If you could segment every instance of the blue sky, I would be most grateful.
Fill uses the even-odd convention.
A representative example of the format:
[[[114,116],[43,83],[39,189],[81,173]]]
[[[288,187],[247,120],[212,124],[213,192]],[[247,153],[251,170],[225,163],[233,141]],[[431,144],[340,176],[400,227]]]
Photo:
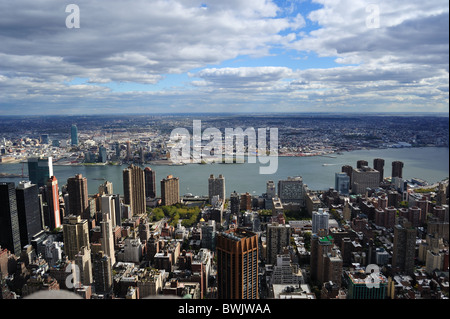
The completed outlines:
[[[74,0],[80,10],[80,28],[66,28],[66,3],[56,0],[40,1],[21,0],[0,3],[0,110],[4,114],[66,114],[107,113],[214,112],[448,112],[448,3],[442,0],[420,1],[389,1],[303,0],[227,0],[171,0],[101,1]],[[379,25],[371,24],[376,18]]]

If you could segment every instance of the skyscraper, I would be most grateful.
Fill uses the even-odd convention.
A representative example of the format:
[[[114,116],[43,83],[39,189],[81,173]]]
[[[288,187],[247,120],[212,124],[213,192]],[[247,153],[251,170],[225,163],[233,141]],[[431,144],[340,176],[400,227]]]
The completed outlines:
[[[170,175],[166,178],[162,180],[161,181],[161,193],[162,205],[164,206],[168,206],[173,205],[179,202],[179,179]]]
[[[358,160],[357,163],[357,168],[360,169],[365,166],[368,166],[368,162],[365,160]]]
[[[224,201],[225,199],[225,179],[221,173],[217,178],[212,175],[211,174],[208,180],[208,192],[210,204],[212,202],[212,198],[218,195],[220,200]]]
[[[108,294],[112,293],[113,282],[112,281],[112,268],[111,261],[110,257],[106,255],[103,251],[101,251],[95,255],[93,263],[93,270],[94,284],[95,292],[98,293]]]
[[[19,183],[16,189],[16,198],[18,214],[21,242],[22,246],[30,244],[32,237],[43,229],[37,185],[24,181]]]
[[[71,145],[76,146],[78,146],[79,143],[78,138],[78,130],[76,125],[74,123],[71,127]]]
[[[290,245],[291,228],[290,225],[274,223],[267,225],[266,235],[267,257],[267,264],[275,264],[277,260],[277,255],[283,253],[284,248]]]
[[[44,219],[48,227],[52,230],[61,226],[61,215],[59,201],[59,191],[58,182],[55,176],[51,176],[47,181],[46,186],[46,195],[48,207],[48,214]]]
[[[340,194],[345,195],[349,195],[350,183],[350,177],[344,172],[340,172],[342,173],[335,173],[335,190],[339,192]]]
[[[313,212],[312,215],[312,233],[315,234],[319,233],[319,230],[324,229],[327,234],[328,232],[329,216],[328,212],[324,211],[321,207],[317,212]]]
[[[103,195],[101,199],[102,201],[102,219],[101,223],[102,237],[101,243],[102,247],[102,251],[108,256],[110,257],[112,267],[115,263],[114,239],[113,234],[113,219],[115,221],[115,216],[114,212],[115,208],[114,203],[114,199],[109,195]]]
[[[69,214],[81,216],[82,219],[89,219],[90,216],[89,205],[88,191],[87,178],[82,176],[82,174],[78,174],[74,177],[68,178],[67,183],[67,189],[69,196]]]
[[[266,183],[266,190],[267,198],[270,200],[274,197],[276,196],[276,187],[274,181],[271,180]]]
[[[352,180],[352,192],[356,194],[365,194],[368,187],[372,189],[379,187],[379,177],[380,173],[377,171],[367,166],[363,166],[362,168],[353,169]]]
[[[145,180],[144,171],[139,167],[132,164],[129,167],[123,170],[123,181],[124,199],[124,203],[130,205],[133,215],[141,215],[146,213]]]
[[[217,236],[216,248],[217,256],[217,273],[218,299],[258,299],[258,234],[242,229],[238,228],[219,233]]]
[[[380,181],[379,179],[380,183],[383,181],[384,177],[384,166],[385,162],[384,159],[379,158],[375,158],[373,161],[373,168],[378,171],[380,172],[380,177],[379,175]]]
[[[395,177],[403,178],[402,169],[403,171],[404,163],[400,161],[393,161],[392,164],[392,172],[391,176],[392,178]]]
[[[45,186],[47,181],[52,175],[53,177],[53,172],[52,157],[45,158],[28,158],[28,169],[29,179],[32,184],[36,184],[39,187]]]
[[[394,226],[394,239],[392,259],[392,265],[394,270],[411,274],[414,272],[416,233],[416,230],[409,221],[403,221],[400,225],[400,223]]]
[[[145,178],[145,193],[146,198],[156,198],[156,192],[157,194],[156,185],[156,172],[151,169],[150,167],[146,167],[144,170]]]
[[[341,171],[346,173],[349,176],[350,180],[350,189],[352,186],[352,181],[353,167],[349,165],[344,165],[343,167],[342,165]]]
[[[16,197],[15,184],[12,182],[0,182],[0,247],[8,249],[12,253],[19,257],[21,250],[21,245],[19,223]]]
[[[89,234],[88,224],[88,220],[84,219],[82,220],[80,216],[71,215],[64,217],[63,227],[63,231],[64,251],[69,260],[74,260],[76,255],[81,251],[82,247],[86,247],[86,249],[90,249]]]

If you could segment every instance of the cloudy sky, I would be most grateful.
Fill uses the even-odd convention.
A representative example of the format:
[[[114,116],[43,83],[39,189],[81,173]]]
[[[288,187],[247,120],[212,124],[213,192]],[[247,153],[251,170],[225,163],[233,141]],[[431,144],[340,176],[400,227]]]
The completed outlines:
[[[447,0],[311,0],[121,0],[96,1],[90,0],[18,0],[0,2],[0,114],[54,114],[194,112],[449,112],[449,8]],[[75,11],[65,12],[70,3],[79,7],[79,28],[69,28],[76,20]]]

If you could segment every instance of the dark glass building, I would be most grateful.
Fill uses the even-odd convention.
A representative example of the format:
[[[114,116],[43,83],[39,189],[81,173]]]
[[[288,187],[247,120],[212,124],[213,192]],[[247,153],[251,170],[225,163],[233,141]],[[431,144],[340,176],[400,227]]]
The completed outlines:
[[[26,182],[20,182],[16,190],[16,196],[19,224],[21,244],[23,246],[30,244],[33,237],[43,229],[37,185]]]
[[[15,184],[12,182],[1,182],[0,185],[0,246],[7,249],[18,257],[21,252],[21,247],[19,223],[16,196]]]

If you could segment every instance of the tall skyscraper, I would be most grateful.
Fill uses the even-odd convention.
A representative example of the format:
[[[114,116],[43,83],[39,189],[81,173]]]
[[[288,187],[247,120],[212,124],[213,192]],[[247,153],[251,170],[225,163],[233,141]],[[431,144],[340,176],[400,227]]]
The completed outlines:
[[[342,173],[335,173],[335,190],[339,192],[340,194],[345,195],[349,195],[350,183],[350,177],[344,172],[340,172]]]
[[[24,246],[30,244],[32,237],[43,229],[38,192],[37,185],[24,181],[19,183],[16,189],[16,198],[20,231],[21,245]]]
[[[210,204],[212,202],[212,198],[218,195],[220,200],[224,201],[225,199],[225,179],[221,173],[217,178],[212,175],[211,174],[208,180],[208,192]]]
[[[217,256],[217,271],[218,299],[258,299],[258,234],[242,229],[238,228],[219,233],[217,236],[216,248]]]
[[[162,205],[164,206],[168,206],[173,205],[179,202],[179,179],[170,175],[166,178],[162,180],[161,181],[161,193]]]
[[[93,284],[92,262],[91,259],[91,250],[86,247],[81,247],[80,251],[79,253],[75,255],[75,264],[77,265],[80,272],[80,283],[83,285],[88,286]]]
[[[64,251],[69,260],[74,260],[76,255],[81,251],[82,247],[86,247],[86,249],[90,249],[89,235],[88,220],[84,219],[82,220],[80,216],[71,215],[64,217],[63,227],[63,231]]]
[[[68,178],[67,183],[67,189],[69,196],[69,214],[81,216],[82,219],[89,219],[90,216],[89,205],[88,191],[87,178],[82,176],[82,174],[78,174],[74,177]]]
[[[7,249],[16,256],[20,256],[21,249],[21,245],[19,223],[18,212],[17,207],[15,186],[14,182],[0,182],[0,246]]]
[[[98,189],[99,195],[112,195],[113,193],[113,186],[112,182],[106,181],[104,182],[106,183],[101,184]]]
[[[47,181],[52,175],[53,177],[53,172],[52,157],[45,158],[28,158],[28,169],[29,179],[32,184],[36,184],[39,187],[45,186]]]
[[[317,280],[321,283],[332,281],[340,286],[342,274],[343,259],[340,250],[334,246],[334,239],[330,236],[321,236],[313,233],[311,239],[311,279]]]
[[[76,125],[74,123],[71,127],[71,145],[76,146],[78,146],[79,142],[78,137],[78,130]]]
[[[368,166],[368,162],[365,160],[358,160],[357,163],[357,168],[360,169],[365,166]]]
[[[402,169],[403,171],[404,163],[400,161],[393,161],[392,164],[392,172],[391,176],[392,178],[395,177],[403,178]]]
[[[146,213],[145,179],[144,172],[140,167],[131,164],[129,167],[123,170],[123,179],[124,201],[125,204],[130,205],[133,215],[141,215]]]
[[[149,167],[144,168],[145,180],[145,193],[146,198],[156,198],[157,191],[156,188],[156,172]]]
[[[349,165],[344,165],[343,167],[342,165],[341,171],[345,173],[349,176],[350,180],[350,184],[349,185],[351,189],[352,185],[352,181],[353,167]]]
[[[394,226],[394,239],[392,259],[392,265],[394,270],[407,273],[412,274],[414,270],[415,254],[416,234],[416,230],[409,221],[404,221]]]
[[[277,255],[283,253],[284,248],[290,245],[291,228],[290,225],[274,223],[267,225],[266,235],[267,257],[267,264],[275,264],[277,260]]]
[[[230,206],[231,214],[238,214],[240,211],[240,198],[239,194],[234,191],[230,196]]]
[[[59,191],[58,182],[55,176],[51,176],[47,181],[46,186],[46,195],[48,207],[48,215],[44,218],[46,225],[50,230],[54,230],[55,228],[59,228],[61,225],[61,214],[59,202]]]
[[[315,210],[312,214],[312,233],[315,234],[319,233],[319,230],[324,229],[327,234],[328,232],[329,218],[329,214],[321,208],[316,212]]]
[[[103,251],[101,251],[95,255],[93,263],[93,267],[94,287],[96,293],[108,294],[112,293],[113,282],[112,281],[112,268],[111,261],[110,257],[106,255]]]
[[[101,197],[102,203],[102,219],[101,223],[102,237],[101,243],[102,247],[102,251],[108,256],[110,257],[112,267],[115,263],[114,239],[113,234],[113,219],[115,224],[114,215],[115,217],[114,210],[115,210],[114,203],[112,196],[105,195]]]
[[[381,184],[382,180],[383,182],[384,176],[384,166],[385,162],[384,159],[379,158],[375,158],[373,161],[373,168],[378,171],[380,172],[379,180]]]

